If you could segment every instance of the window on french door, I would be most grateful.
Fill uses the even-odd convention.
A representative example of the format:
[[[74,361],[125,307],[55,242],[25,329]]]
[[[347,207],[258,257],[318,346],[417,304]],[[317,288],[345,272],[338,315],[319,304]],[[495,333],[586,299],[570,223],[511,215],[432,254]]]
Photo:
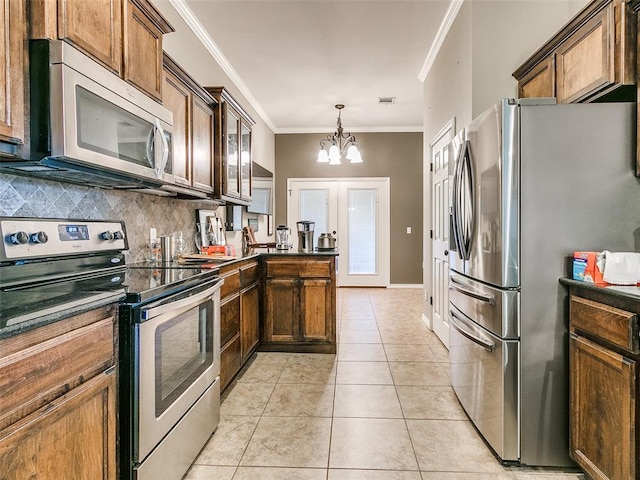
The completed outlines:
[[[325,189],[300,189],[299,200],[299,204],[300,220],[307,220],[315,222],[314,229],[314,240],[313,245],[317,245],[318,238],[321,232],[329,232],[329,191]],[[293,229],[297,229],[297,226],[292,226],[293,235],[297,235]]]
[[[377,257],[377,220],[378,216],[377,209],[377,189],[356,189],[350,188],[348,192],[348,221],[349,237],[348,274],[374,274],[378,272]]]

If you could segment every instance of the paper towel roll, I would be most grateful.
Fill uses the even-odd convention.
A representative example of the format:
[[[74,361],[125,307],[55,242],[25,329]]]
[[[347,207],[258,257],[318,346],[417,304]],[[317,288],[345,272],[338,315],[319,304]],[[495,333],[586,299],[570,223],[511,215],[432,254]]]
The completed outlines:
[[[603,251],[604,261],[603,279],[606,283],[621,285],[635,285],[640,283],[640,253],[628,252],[615,252]]]

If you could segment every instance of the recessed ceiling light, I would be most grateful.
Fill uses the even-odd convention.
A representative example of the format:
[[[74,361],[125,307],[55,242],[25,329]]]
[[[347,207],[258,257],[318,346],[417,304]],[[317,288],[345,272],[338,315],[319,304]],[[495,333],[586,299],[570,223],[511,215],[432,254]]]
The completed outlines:
[[[395,103],[396,97],[378,97],[378,103],[381,104],[386,105],[390,105]]]

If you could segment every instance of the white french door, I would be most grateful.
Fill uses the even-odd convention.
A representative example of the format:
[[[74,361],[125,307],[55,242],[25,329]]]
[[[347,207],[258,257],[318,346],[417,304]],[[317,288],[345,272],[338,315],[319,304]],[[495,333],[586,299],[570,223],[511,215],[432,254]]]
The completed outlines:
[[[310,220],[315,222],[314,243],[317,247],[318,236],[322,233],[332,233],[337,239],[338,252],[338,286],[389,286],[389,201],[389,178],[351,178],[347,179],[288,179],[287,221],[292,230],[294,248],[297,248],[296,222],[300,220]]]

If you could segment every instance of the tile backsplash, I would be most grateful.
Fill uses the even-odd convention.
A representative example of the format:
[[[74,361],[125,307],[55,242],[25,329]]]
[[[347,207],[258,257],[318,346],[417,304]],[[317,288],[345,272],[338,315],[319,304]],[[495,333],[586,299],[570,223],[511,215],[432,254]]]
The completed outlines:
[[[217,207],[207,202],[174,199],[139,193],[104,189],[51,181],[23,176],[0,174],[0,216],[87,219],[124,220],[129,243],[128,262],[140,261],[145,259],[148,253],[149,227],[156,227],[158,235],[168,234],[181,229],[188,240],[188,251],[195,251],[195,246],[192,240],[195,234],[196,210],[201,209],[217,210],[222,219],[224,207]]]

